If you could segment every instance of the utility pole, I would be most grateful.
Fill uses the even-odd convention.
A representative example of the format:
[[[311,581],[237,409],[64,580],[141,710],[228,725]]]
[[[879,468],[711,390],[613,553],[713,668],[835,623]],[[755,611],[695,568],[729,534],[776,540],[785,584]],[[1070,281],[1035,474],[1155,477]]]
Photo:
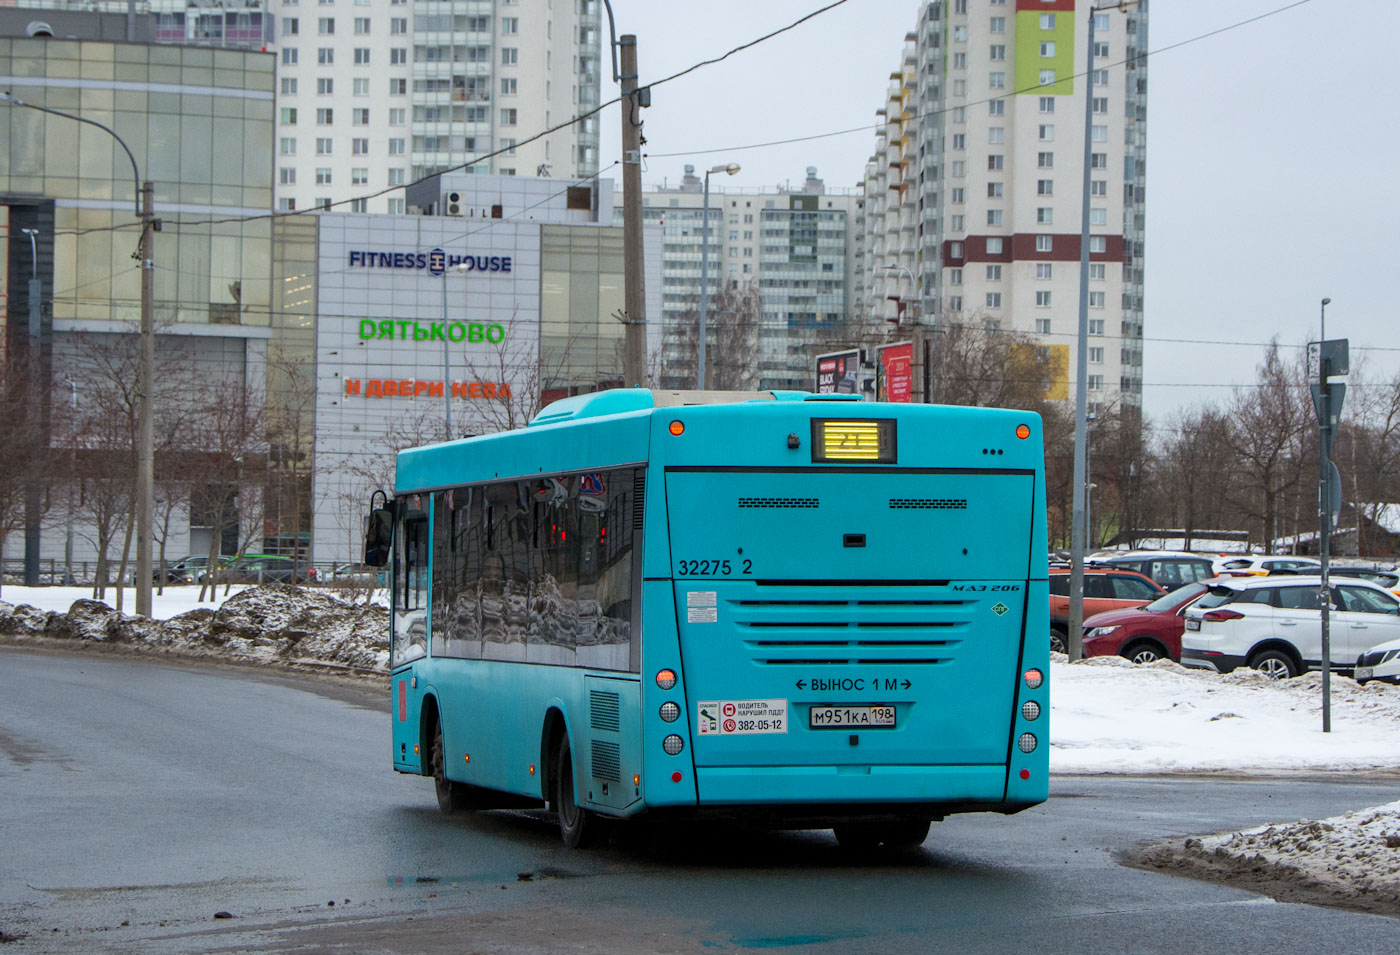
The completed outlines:
[[[621,133],[622,137],[625,311],[624,385],[628,387],[640,386],[645,380],[646,321],[641,186],[641,108],[649,104],[649,90],[637,90],[638,73],[635,35],[625,34],[618,41],[621,53],[620,79],[622,98]]]
[[[141,273],[140,361],[138,390],[137,491],[136,516],[137,520],[136,613],[148,617],[152,616],[152,539],[154,460],[153,437],[153,371],[155,359],[153,312],[154,277],[154,242],[153,185],[150,181],[143,181],[140,188],[140,208],[141,238],[139,250]]]

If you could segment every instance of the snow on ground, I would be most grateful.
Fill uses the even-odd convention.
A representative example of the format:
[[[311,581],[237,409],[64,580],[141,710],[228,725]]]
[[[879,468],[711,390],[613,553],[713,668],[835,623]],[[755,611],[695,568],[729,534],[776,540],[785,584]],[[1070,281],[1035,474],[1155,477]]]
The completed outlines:
[[[1062,654],[1053,654],[1051,669],[1050,757],[1052,773],[1122,773],[1196,771],[1274,772],[1376,769],[1400,769],[1400,687],[1371,681],[1361,687],[1348,677],[1331,675],[1331,733],[1322,733],[1321,674],[1314,672],[1292,680],[1274,681],[1254,671],[1242,669],[1227,675],[1186,668],[1166,660],[1142,667],[1118,657],[1095,657],[1070,665]]]
[[[223,585],[216,587],[212,596],[206,589],[204,602],[198,600],[202,588],[197,585],[167,585],[162,593],[152,589],[152,619],[165,620],[198,608],[217,608],[229,597],[248,589],[250,585],[229,585],[227,596]],[[92,587],[29,587],[6,584],[0,591],[0,600],[15,605],[25,604],[40,610],[66,613],[75,600],[93,598]],[[128,614],[133,613],[136,601],[134,587],[125,587],[123,595],[123,610]],[[116,587],[108,587],[102,600],[109,606],[116,606]],[[327,590],[327,592],[348,596],[350,591]]]

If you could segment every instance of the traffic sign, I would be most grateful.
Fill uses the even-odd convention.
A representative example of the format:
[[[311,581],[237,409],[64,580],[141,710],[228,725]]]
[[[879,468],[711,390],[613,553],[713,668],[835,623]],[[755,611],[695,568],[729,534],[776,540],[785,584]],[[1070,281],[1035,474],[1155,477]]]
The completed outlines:
[[[1310,383],[1319,381],[1325,364],[1327,377],[1345,376],[1349,374],[1349,339],[1336,339],[1309,343],[1307,347],[1307,378]]]
[[[1330,400],[1330,421],[1326,420],[1323,404],[1322,386],[1316,381],[1311,381],[1310,389],[1315,410],[1319,424],[1324,430],[1330,431],[1335,425],[1339,417],[1344,401],[1346,390],[1345,384],[1341,382],[1329,382],[1326,386]]]

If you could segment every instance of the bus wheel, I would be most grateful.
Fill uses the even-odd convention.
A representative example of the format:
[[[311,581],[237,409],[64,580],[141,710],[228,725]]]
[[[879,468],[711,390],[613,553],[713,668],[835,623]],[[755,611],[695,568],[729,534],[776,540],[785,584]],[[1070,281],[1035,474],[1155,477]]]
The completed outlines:
[[[440,720],[435,726],[435,734],[431,762],[437,800],[441,813],[452,814],[469,808],[468,787],[464,784],[454,782],[445,776],[445,751]]]
[[[927,839],[930,827],[930,820],[911,819],[889,824],[882,827],[882,842],[886,847],[894,849],[910,849],[920,847]]]
[[[851,823],[834,827],[833,832],[842,848],[856,852],[870,852],[882,845],[888,849],[908,849],[920,847],[927,837],[931,821],[914,819],[888,823]]]
[[[594,815],[577,804],[574,789],[574,775],[570,745],[567,733],[561,736],[556,752],[554,779],[555,785],[555,804],[562,840],[568,848],[585,848],[597,844],[605,835],[602,822]]]

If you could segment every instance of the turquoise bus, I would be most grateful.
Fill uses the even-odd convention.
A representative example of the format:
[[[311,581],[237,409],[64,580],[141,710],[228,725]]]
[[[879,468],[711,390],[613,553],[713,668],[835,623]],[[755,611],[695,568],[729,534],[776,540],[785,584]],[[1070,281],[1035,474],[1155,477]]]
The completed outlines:
[[[934,819],[971,810],[1011,814],[1045,801],[1048,789],[1048,593],[1042,426],[1035,414],[998,409],[866,403],[833,394],[683,392],[622,388],[551,403],[525,428],[400,452],[394,499],[372,513],[366,559],[392,565],[393,766],[398,772],[432,776],[442,811],[544,805],[554,812],[569,847],[595,840],[614,821],[638,817],[732,818],[783,828],[833,828],[841,844],[866,848],[920,845]]]

